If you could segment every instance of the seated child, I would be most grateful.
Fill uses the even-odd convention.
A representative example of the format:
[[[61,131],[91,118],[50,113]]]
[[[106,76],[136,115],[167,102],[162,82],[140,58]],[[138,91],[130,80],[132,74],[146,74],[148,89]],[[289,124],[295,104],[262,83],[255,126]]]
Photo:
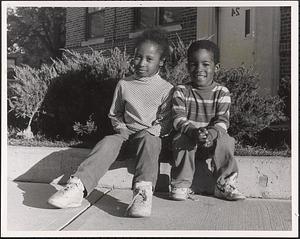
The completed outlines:
[[[219,49],[214,43],[208,40],[198,40],[191,44],[187,51],[188,61],[187,66],[191,82],[184,85],[178,85],[175,89],[173,97],[172,109],[173,115],[173,127],[177,132],[172,142],[173,157],[174,161],[171,170],[171,188],[170,197],[175,200],[185,200],[191,191],[191,186],[195,169],[195,160],[212,158],[214,165],[214,175],[216,178],[216,183],[214,193],[215,197],[231,200],[238,200],[246,198],[240,193],[235,184],[238,171],[237,163],[234,157],[234,139],[228,135],[227,130],[229,126],[229,113],[231,101],[229,90],[214,81],[214,75],[219,69]]]
[[[168,134],[172,126],[171,121],[171,113],[172,85],[160,77],[159,70],[169,53],[169,45],[166,32],[159,29],[150,29],[145,31],[137,38],[136,42],[134,62],[135,74],[120,80],[117,85],[114,94],[112,103],[109,114],[113,127],[116,133],[105,137],[93,148],[86,160],[81,163],[77,170],[70,178],[67,185],[49,198],[48,203],[59,208],[77,207],[81,205],[83,198],[89,194],[97,186],[98,182],[121,153],[124,147],[134,146],[136,159],[137,161],[133,181],[133,197],[132,201],[127,209],[128,216],[135,217],[148,217],[151,215],[152,199],[152,195],[157,179],[159,167],[159,156],[161,149],[161,137]]]

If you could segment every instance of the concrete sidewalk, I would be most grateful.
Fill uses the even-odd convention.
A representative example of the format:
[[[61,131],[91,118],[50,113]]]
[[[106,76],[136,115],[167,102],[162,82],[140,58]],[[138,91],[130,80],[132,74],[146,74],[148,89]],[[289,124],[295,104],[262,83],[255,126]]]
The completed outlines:
[[[169,200],[167,193],[161,192],[154,193],[152,215],[150,218],[129,218],[124,216],[126,209],[132,198],[132,194],[131,190],[125,189],[118,189],[96,188],[90,196],[86,199],[81,207],[68,209],[57,209],[47,204],[47,198],[58,189],[54,185],[35,183],[12,182],[8,181],[8,204],[7,225],[9,231],[84,231],[129,230],[235,230],[258,231],[292,231],[291,204],[291,200],[257,199],[248,199],[244,201],[231,202],[222,200],[209,196],[193,195],[193,197],[183,202]]]
[[[174,232],[173,236],[178,237],[180,230],[185,230],[185,237],[196,230],[200,237],[212,231],[247,231],[249,236],[252,232],[258,231],[261,235],[270,232],[274,235],[295,235],[295,228],[292,228],[292,215],[295,221],[295,216],[292,212],[290,170],[290,158],[276,158],[242,157],[238,158],[240,169],[239,187],[249,197],[245,201],[231,202],[218,199],[208,195],[195,195],[192,199],[182,202],[173,201],[168,199],[169,165],[161,162],[160,169],[160,175],[157,188],[153,198],[152,218],[128,218],[123,215],[132,198],[131,184],[133,163],[131,160],[115,162],[107,173],[99,182],[98,186],[79,208],[65,209],[56,209],[47,204],[47,199],[64,184],[70,175],[85,158],[89,151],[88,149],[24,147],[8,146],[7,171],[8,176],[7,187],[7,233],[30,232],[69,232],[74,231],[116,233],[121,230],[127,233],[158,230],[159,235],[169,232]],[[210,193],[213,183],[209,170],[200,171],[206,163],[197,167],[197,173],[202,175],[204,182],[195,181],[193,186],[201,192]]]

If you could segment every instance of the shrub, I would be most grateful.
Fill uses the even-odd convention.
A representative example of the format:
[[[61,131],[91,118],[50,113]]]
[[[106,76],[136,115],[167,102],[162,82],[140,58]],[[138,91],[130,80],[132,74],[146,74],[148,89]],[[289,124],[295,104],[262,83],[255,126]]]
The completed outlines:
[[[111,79],[120,79],[128,75],[132,68],[130,64],[131,59],[126,52],[126,47],[123,52],[119,48],[115,48],[102,51],[96,51],[92,49],[90,54],[85,53],[81,54],[75,51],[64,49],[64,52],[62,60],[53,60],[53,65],[58,75],[62,75],[70,73],[70,72],[86,70],[87,68],[91,71],[88,73],[90,77],[99,78],[102,80]]]
[[[85,125],[79,122],[75,122],[74,126],[73,124],[73,129],[75,132],[79,137],[85,139],[83,138],[89,137],[94,134],[97,130],[97,125],[96,127],[95,123],[92,118],[93,116],[94,115],[90,115],[88,120],[87,120]]]
[[[284,111],[285,115],[290,119],[291,119],[291,80],[290,76],[285,76],[280,79],[279,86],[278,95],[281,97],[285,104]]]
[[[186,70],[187,57],[187,53],[188,45],[185,45],[182,40],[178,37],[176,42],[172,42],[172,50],[168,60],[162,70],[162,74],[164,78],[174,85],[182,84],[188,81],[189,80],[188,75],[187,68]]]
[[[40,118],[40,131],[53,138],[60,139],[70,139],[76,137],[73,127],[75,122],[84,123],[90,114],[94,114],[95,119],[98,129],[97,133],[100,138],[102,134],[111,133],[111,128],[109,120],[107,116],[116,82],[115,80],[100,80],[94,77],[89,77],[91,71],[88,66],[87,68],[65,74],[53,80],[45,97],[42,108],[47,113],[47,117]]]
[[[231,107],[230,124],[229,133],[235,137],[239,142],[256,146],[259,132],[268,127],[271,123],[286,119],[282,110],[284,105],[279,96],[261,95],[258,92],[259,88],[258,83],[260,79],[259,75],[252,70],[244,67],[240,67],[227,70],[222,68],[216,76],[216,80],[225,86],[230,90],[232,103]]]
[[[40,120],[40,127],[42,132],[58,139],[71,139],[79,135],[74,130],[74,124],[82,126],[86,121],[89,115],[93,114],[96,130],[90,138],[100,138],[113,132],[110,121],[107,116],[111,103],[114,89],[118,80],[130,74],[130,59],[125,50],[123,52],[116,48],[105,51],[96,51],[92,50],[91,54],[82,54],[72,51],[66,50],[62,60],[53,61],[53,66],[59,76],[52,81],[46,96],[42,107],[48,116],[44,117]],[[86,132],[86,136],[90,133]]]
[[[15,75],[14,80],[9,82],[8,89],[8,93],[9,113],[13,113],[16,118],[22,117],[26,123],[26,129],[19,133],[20,136],[24,136],[26,138],[32,138],[33,134],[31,130],[31,126],[34,119],[39,112],[40,114],[40,109],[52,77],[56,75],[52,68],[45,65],[42,66],[41,69],[34,69],[29,66],[25,65],[21,67],[15,65],[14,69]],[[9,117],[12,121],[15,118]]]

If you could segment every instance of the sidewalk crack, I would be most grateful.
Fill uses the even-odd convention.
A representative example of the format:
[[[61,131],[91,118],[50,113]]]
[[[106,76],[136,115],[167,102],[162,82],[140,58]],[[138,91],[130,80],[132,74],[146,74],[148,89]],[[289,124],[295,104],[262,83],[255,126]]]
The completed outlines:
[[[58,229],[58,231],[62,231],[73,222],[81,215],[85,212],[92,206],[95,204],[106,195],[112,191],[113,189],[114,188],[111,188],[107,189],[107,190],[103,192],[103,195],[94,201],[92,200],[93,201],[88,203],[91,204],[77,214],[63,225],[63,226]]]

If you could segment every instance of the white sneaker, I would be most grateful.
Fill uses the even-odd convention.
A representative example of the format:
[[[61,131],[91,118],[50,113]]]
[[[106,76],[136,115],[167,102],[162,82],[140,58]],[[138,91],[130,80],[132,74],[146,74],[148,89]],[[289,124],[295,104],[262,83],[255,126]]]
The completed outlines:
[[[217,181],[217,185],[216,183],[214,194],[216,197],[232,201],[241,200],[243,200],[247,198],[240,192],[236,186],[237,173],[234,173],[233,175],[228,178],[224,184],[220,185]]]
[[[226,199],[227,200],[232,201],[243,200],[247,198],[236,188],[231,186],[225,190],[223,190],[219,189],[216,185],[214,195],[218,198]]]
[[[170,195],[171,199],[179,201],[183,201],[187,199],[191,191],[190,188],[181,188],[171,187],[171,190]]]
[[[56,207],[61,208],[66,208],[77,207],[81,206],[84,194],[84,187],[80,179],[76,177],[71,177],[67,183],[65,187],[58,191],[48,199],[48,203]]]
[[[151,215],[152,203],[152,193],[153,195],[152,188],[152,182],[148,182],[143,181],[139,182],[138,182],[134,185],[133,196],[132,202],[130,204],[127,209],[127,215],[131,217],[148,217]]]

